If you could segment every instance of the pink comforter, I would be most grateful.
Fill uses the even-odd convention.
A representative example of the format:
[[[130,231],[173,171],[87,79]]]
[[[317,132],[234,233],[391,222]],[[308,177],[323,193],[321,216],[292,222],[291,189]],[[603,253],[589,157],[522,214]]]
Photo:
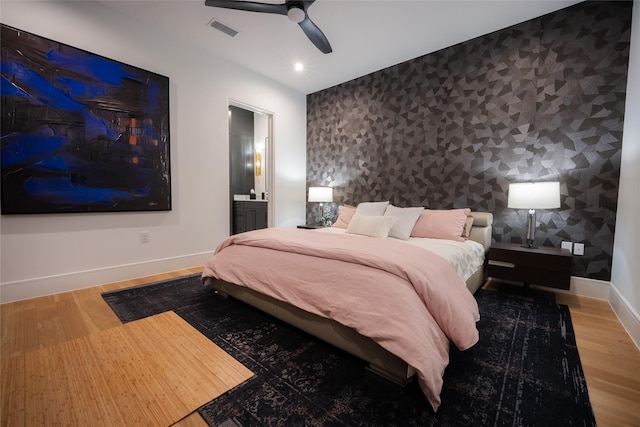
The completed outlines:
[[[271,228],[233,235],[218,246],[214,256],[204,265],[203,278],[212,277],[248,287],[262,293],[294,305],[304,310],[333,320],[355,329],[361,334],[369,337],[416,369],[420,386],[435,411],[439,407],[444,371],[449,361],[449,340],[461,350],[468,349],[479,340],[476,325],[479,315],[476,301],[464,283],[447,261],[429,251],[406,244],[389,240],[316,232],[311,230]]]

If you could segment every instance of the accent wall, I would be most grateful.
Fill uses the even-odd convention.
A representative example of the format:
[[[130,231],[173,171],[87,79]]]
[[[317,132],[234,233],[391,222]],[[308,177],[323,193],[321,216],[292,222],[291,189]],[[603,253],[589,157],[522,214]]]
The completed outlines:
[[[559,246],[563,240],[585,243],[585,256],[574,258],[574,276],[610,281],[616,216],[630,41],[632,2],[585,2],[370,74],[307,96],[307,186],[326,185],[334,187],[334,199],[339,205],[386,199],[398,206],[424,206],[433,210],[465,207],[494,213],[494,241],[521,242],[525,233],[526,211],[506,208],[509,182],[561,181],[561,209],[538,211],[537,245]],[[308,208],[307,220],[312,223],[317,212]]]

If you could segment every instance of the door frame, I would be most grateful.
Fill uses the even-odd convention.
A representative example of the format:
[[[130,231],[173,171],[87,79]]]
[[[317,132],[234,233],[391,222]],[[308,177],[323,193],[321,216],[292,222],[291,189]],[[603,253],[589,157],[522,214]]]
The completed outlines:
[[[266,167],[263,166],[263,172],[266,180],[265,187],[268,194],[267,213],[267,226],[272,228],[275,223],[275,209],[274,209],[276,194],[274,182],[275,178],[274,128],[274,112],[239,101],[230,98],[228,100],[227,111],[229,106],[234,106],[255,113],[267,115],[268,131],[267,141],[265,141],[265,155]],[[230,130],[227,120],[227,147],[230,144],[229,135]],[[232,214],[233,206],[229,207],[230,214]],[[229,173],[231,176],[231,165],[229,162]],[[232,200],[233,195],[229,194],[229,199]]]

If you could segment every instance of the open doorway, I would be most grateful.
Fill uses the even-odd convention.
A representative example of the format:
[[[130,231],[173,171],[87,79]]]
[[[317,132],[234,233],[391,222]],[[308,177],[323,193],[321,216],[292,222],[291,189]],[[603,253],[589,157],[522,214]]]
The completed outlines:
[[[273,113],[256,107],[230,100],[228,109],[229,115],[230,207],[230,234],[234,234],[255,229],[270,227],[273,223],[273,202],[274,198],[273,185]]]

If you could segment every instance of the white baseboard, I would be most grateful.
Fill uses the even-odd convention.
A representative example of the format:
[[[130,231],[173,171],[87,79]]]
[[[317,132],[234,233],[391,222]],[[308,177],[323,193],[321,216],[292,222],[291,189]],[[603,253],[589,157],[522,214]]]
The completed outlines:
[[[531,288],[546,291],[551,291],[557,293],[565,293],[599,299],[608,300],[610,287],[610,283],[604,281],[586,278],[571,276],[570,289],[566,290],[535,285],[531,285]]]
[[[609,302],[614,312],[630,337],[638,349],[640,349],[640,316],[627,301],[618,291],[616,287],[612,284],[610,291]]]
[[[635,345],[640,349],[640,317],[638,314],[618,291],[614,285],[609,282],[598,280],[579,277],[571,277],[571,286],[569,291],[556,291],[559,292],[564,292],[582,296],[600,299],[607,300],[615,314]]]
[[[572,276],[571,279],[570,288],[568,291],[560,290],[556,291],[567,293],[598,299],[608,300],[611,286],[610,282],[599,280]]]
[[[3,283],[0,284],[0,303],[6,303],[65,292],[126,280],[157,274],[161,272],[168,272],[205,265],[213,252],[207,252],[143,262],[75,272]]]

